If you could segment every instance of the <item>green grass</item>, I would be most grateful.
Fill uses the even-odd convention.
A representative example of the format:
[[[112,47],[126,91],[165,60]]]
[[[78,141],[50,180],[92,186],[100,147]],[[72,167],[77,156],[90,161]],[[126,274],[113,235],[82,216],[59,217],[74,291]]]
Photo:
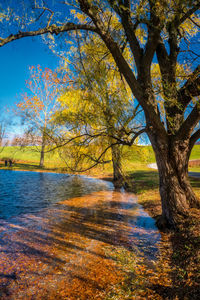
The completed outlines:
[[[36,147],[30,147],[22,148],[14,146],[8,146],[10,147],[5,147],[0,153],[0,160],[11,159],[17,162],[21,162],[25,164],[29,163],[30,164],[34,164],[35,166],[39,165],[40,157],[40,153],[38,148]],[[61,167],[65,167],[57,152],[50,152],[45,154],[45,166],[49,168]]]
[[[200,145],[195,145],[192,151],[190,158],[191,160],[200,159]]]
[[[40,153],[36,147],[28,147],[22,148],[14,146],[9,146],[11,147],[6,147],[0,151],[0,160],[2,160],[1,168],[3,165],[3,161],[6,159],[11,159],[15,161],[13,168],[18,169],[23,169],[27,170],[39,169]],[[136,146],[130,147],[124,147],[123,154],[123,165],[125,172],[127,172],[138,169],[149,169],[145,166],[150,162],[154,161],[154,157],[153,152],[151,147],[147,146],[148,147]],[[54,151],[53,153],[51,152],[45,154],[45,169],[60,169],[67,168],[65,164],[59,156],[58,152]],[[99,166],[96,168],[87,173],[94,175],[107,175],[112,174],[112,162],[104,165]]]
[[[190,166],[189,171],[194,172],[200,172],[200,166],[196,166],[198,167],[191,167]]]
[[[159,186],[159,178],[158,173],[156,170],[152,170],[148,169],[147,170],[143,169],[139,170],[135,170],[129,173],[130,178],[133,180],[134,191],[138,194],[146,193],[146,192],[154,190],[158,190]],[[190,181],[193,188],[197,188],[199,191],[200,193],[199,183],[199,179],[197,178],[190,177]]]
[[[134,145],[130,147],[124,147],[123,152],[123,165],[125,172],[130,173],[134,171],[139,181],[142,180],[140,171],[148,171],[147,165],[150,163],[155,162],[155,156],[153,150],[151,146],[136,146]],[[27,169],[31,170],[35,169],[39,169],[40,154],[36,147],[28,147],[21,149],[20,147],[10,146],[0,150],[0,160],[9,159],[9,158],[13,159],[16,163],[13,167],[16,169]],[[59,156],[57,151],[45,153],[45,169],[62,170],[66,167],[64,163]],[[96,175],[105,175],[112,174],[112,164],[110,163],[103,166],[99,166],[95,169],[90,171],[89,174]],[[200,159],[200,145],[195,145],[191,154],[190,159]],[[156,176],[154,171],[151,171],[152,177],[149,184],[151,187],[153,181]],[[200,167],[194,167],[189,169],[192,171],[200,172]]]

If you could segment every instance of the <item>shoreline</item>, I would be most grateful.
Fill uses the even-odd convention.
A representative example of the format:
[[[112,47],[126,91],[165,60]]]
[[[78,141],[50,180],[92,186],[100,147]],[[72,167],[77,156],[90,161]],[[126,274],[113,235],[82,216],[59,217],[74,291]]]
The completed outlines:
[[[108,237],[110,227],[105,227],[104,223],[95,223],[96,218],[99,214],[95,215],[95,219],[91,214],[91,210],[93,206],[93,199],[98,202],[95,196],[91,196],[83,198],[72,198],[70,206],[71,210],[67,218],[63,215],[62,227],[58,226],[61,219],[59,213],[62,209],[55,211],[51,207],[52,214],[48,215],[59,221],[55,221],[56,229],[59,229],[58,234],[64,234],[63,242],[58,238],[55,231],[52,232],[55,243],[58,247],[56,249],[51,247],[46,238],[46,231],[40,233],[36,227],[36,236],[41,233],[39,236],[43,242],[35,246],[37,253],[43,253],[42,257],[46,257],[45,261],[41,263],[41,258],[28,258],[29,266],[34,274],[36,264],[38,269],[38,273],[42,274],[40,268],[44,269],[48,266],[50,271],[54,273],[54,277],[60,278],[64,281],[56,281],[57,290],[68,298],[71,292],[71,279],[69,276],[70,290],[64,289],[63,286],[66,279],[66,270],[60,272],[60,260],[62,265],[63,257],[66,257],[66,247],[69,248],[69,261],[75,261],[85,253],[83,267],[85,268],[87,261],[91,260],[93,266],[97,262],[98,268],[91,269],[91,275],[101,282],[102,278],[101,274],[97,271],[102,265],[101,257],[105,257],[104,270],[107,266],[107,272],[113,267],[114,272],[115,266],[110,265],[110,258],[112,255],[118,259],[121,268],[123,269],[123,261],[127,262],[127,257],[130,257],[130,263],[124,265],[125,270],[130,267],[131,272],[133,266],[134,254],[121,246],[115,252],[116,246],[114,242],[112,249],[103,247],[107,246],[102,238],[103,233]],[[139,260],[135,261],[134,269],[139,276],[142,285],[146,282],[146,276],[153,285],[147,284],[146,295],[161,295],[164,297],[159,299],[165,299],[166,294],[173,299],[178,294],[181,298],[183,294],[189,297],[192,295],[194,299],[199,299],[194,296],[198,295],[198,266],[199,248],[200,240],[198,239],[200,230],[199,222],[181,228],[179,232],[163,231],[158,229],[162,237],[162,242],[160,246],[161,256],[160,262],[162,269],[158,263],[157,269],[148,275],[149,269],[145,270],[140,267],[145,265]],[[155,220],[157,215],[161,214],[161,203],[157,184],[148,186],[149,179],[154,173],[150,170],[145,172],[150,177],[137,177],[135,171],[132,178],[130,175],[130,184],[131,188],[126,192],[135,194],[138,202],[146,213]],[[120,206],[116,208],[116,204],[120,199],[119,195],[115,200],[115,206],[111,205],[109,209],[117,209],[110,214],[114,216],[119,213],[119,208],[123,214],[127,214],[128,218],[132,217],[130,203],[127,203],[127,208]],[[121,291],[125,289],[124,284],[120,285],[116,279],[121,275],[117,275],[111,283],[107,282],[107,274],[105,274],[105,283],[104,288],[109,293],[109,286],[113,285],[116,291],[121,295]],[[81,214],[86,211],[88,212],[88,220],[84,224],[87,235],[85,240],[85,230],[81,237],[84,237],[80,248],[80,233],[83,228],[82,222],[80,228],[77,229],[77,220],[85,220]],[[138,288],[130,274],[125,272],[125,280],[128,286],[124,293],[129,291],[131,285],[136,292]],[[102,226],[101,229],[100,242],[95,249],[93,240],[96,241],[96,235],[92,236],[92,244],[88,243],[91,233],[96,234],[98,226]],[[36,172],[77,175],[46,170],[18,170],[9,168],[5,168],[1,170]],[[82,174],[77,176],[86,176],[95,180],[102,180],[112,182],[112,176],[102,176]],[[22,244],[26,241],[27,235],[27,230],[21,235],[14,234],[13,240],[21,239]],[[30,281],[37,294],[38,277],[34,276],[29,278]],[[52,262],[56,253],[58,261],[55,271],[51,265],[51,260]],[[74,289],[79,290],[82,283],[76,278]],[[49,291],[46,291],[41,284],[39,292],[48,296]],[[20,287],[13,282],[13,291],[20,293]],[[35,239],[32,226],[30,226],[30,234],[31,239]],[[107,240],[109,244],[113,234],[112,229]],[[18,267],[22,261],[19,255],[16,265]],[[117,218],[115,223],[110,222],[112,226],[122,221]],[[106,206],[104,216],[110,217]],[[123,227],[121,232],[127,234],[127,227]],[[100,193],[101,201],[105,202],[106,198]],[[30,255],[32,255],[33,244],[31,242],[30,247]],[[93,289],[91,284],[92,295],[97,292],[96,288]],[[107,249],[108,261],[103,251]],[[47,282],[53,279],[47,275]],[[157,182],[157,173],[156,171],[154,181]],[[55,296],[54,290],[51,290],[51,295]],[[70,251],[74,249],[79,252],[75,255],[75,251]],[[72,264],[71,272],[75,271]],[[97,204],[97,211],[101,211],[99,207]],[[65,265],[69,265],[68,258]],[[42,283],[45,276],[41,276]],[[28,294],[29,289],[23,291]],[[83,274],[88,272],[87,267],[86,269]],[[2,252],[5,257],[7,252]],[[46,223],[49,220],[47,214]],[[84,285],[83,291],[87,290]],[[13,266],[13,273],[16,269]],[[68,235],[72,233],[72,238]],[[24,277],[20,274],[20,279]],[[120,231],[116,230],[117,235]],[[87,205],[90,205],[87,211]],[[7,273],[10,274],[10,268]],[[84,250],[86,246],[87,251]],[[6,261],[7,257],[3,260]]]

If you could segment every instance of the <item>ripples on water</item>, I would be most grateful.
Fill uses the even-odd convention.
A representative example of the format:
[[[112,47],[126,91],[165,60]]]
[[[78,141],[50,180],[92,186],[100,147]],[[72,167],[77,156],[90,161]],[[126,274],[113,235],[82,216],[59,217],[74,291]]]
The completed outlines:
[[[91,299],[101,291],[118,282],[118,276],[119,268],[114,265],[110,257],[105,255],[104,247],[115,248],[117,255],[122,247],[125,253],[138,260],[143,264],[157,259],[160,236],[153,219],[143,210],[142,206],[137,203],[137,199],[134,194],[114,190],[112,183],[83,176],[69,176],[65,174],[45,173],[0,170],[0,299],[33,299],[57,299],[58,294],[62,299]]]
[[[11,221],[19,225],[21,222],[19,218],[12,218],[38,212],[59,202],[59,207],[69,211],[79,211],[85,220],[90,220],[91,216],[95,216],[95,222],[98,224],[106,224],[112,222],[127,224],[129,227],[129,234],[127,231],[131,247],[136,247],[142,251],[147,257],[154,258],[157,251],[156,243],[160,240],[160,235],[155,225],[155,221],[143,210],[142,206],[138,204],[135,195],[124,192],[115,191],[111,182],[109,182],[84,176],[71,175],[55,173],[45,173],[25,171],[20,171],[0,170],[0,219],[13,220]],[[77,197],[81,197],[83,203],[85,203],[83,207],[73,208],[67,205],[62,205],[62,200],[73,199]],[[94,199],[94,203],[103,200],[103,207],[96,204],[92,207],[87,207],[88,197],[83,197],[90,194]],[[80,224],[82,228],[84,224]]]
[[[94,192],[104,190],[112,190],[113,188],[111,183],[82,176],[70,176],[66,174],[52,173],[42,173],[38,172],[22,171],[0,170],[0,218],[7,219],[14,216],[17,216],[24,213],[33,213],[54,203],[74,197],[82,196]]]

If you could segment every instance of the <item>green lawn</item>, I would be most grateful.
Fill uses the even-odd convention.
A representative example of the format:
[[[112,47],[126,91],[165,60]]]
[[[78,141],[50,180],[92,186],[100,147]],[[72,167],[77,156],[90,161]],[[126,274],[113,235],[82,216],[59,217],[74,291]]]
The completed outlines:
[[[200,145],[195,145],[192,151],[190,158],[191,160],[194,159],[192,160],[196,159],[200,159]]]
[[[129,173],[135,171],[140,181],[140,175],[139,171],[149,170],[147,166],[150,163],[155,162],[155,157],[151,146],[136,146],[134,145],[130,147],[124,147],[123,154],[123,165],[125,172]],[[15,160],[15,168],[20,169],[37,169],[39,164],[40,157],[40,153],[36,147],[28,147],[21,149],[20,147],[10,146],[0,150],[0,160],[2,160],[1,166],[3,166],[3,160],[11,158],[11,159]],[[54,151],[45,154],[45,169],[63,169],[66,167],[65,164],[59,156],[58,151]],[[95,169],[90,172],[90,174],[102,174],[106,175],[112,172],[112,164],[110,163],[103,166],[99,166]],[[200,159],[200,145],[195,145],[190,158],[192,160],[196,159]],[[192,171],[200,171],[200,167],[194,167],[189,169]]]
[[[14,146],[8,146],[10,147],[5,147],[0,153],[0,160],[9,159],[9,158],[14,160],[14,161],[27,164],[27,163],[31,164],[38,165],[40,160],[40,153],[38,148],[36,147],[27,147],[22,149],[22,148]],[[49,168],[52,168],[64,166],[64,165],[58,154],[58,152],[50,152],[45,154],[45,166]]]

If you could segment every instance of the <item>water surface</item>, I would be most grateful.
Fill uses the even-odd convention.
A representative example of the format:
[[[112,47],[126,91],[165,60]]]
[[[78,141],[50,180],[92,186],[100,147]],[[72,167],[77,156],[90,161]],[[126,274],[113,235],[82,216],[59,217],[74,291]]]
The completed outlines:
[[[24,171],[0,170],[0,219],[6,219],[26,213],[32,213],[40,210],[41,209],[58,202],[64,200],[74,197],[81,196],[94,192],[104,190],[112,190],[113,188],[111,183],[83,176],[70,176],[66,174],[52,173],[47,173]]]
[[[68,299],[72,300],[103,299],[115,285],[122,281],[123,273],[116,263],[121,250],[125,251],[125,261],[128,256],[139,261],[137,266],[138,272],[148,261],[147,266],[152,265],[156,262],[158,254],[160,235],[153,220],[138,203],[134,194],[114,190],[112,183],[80,176],[68,176],[64,174],[4,171],[0,171],[1,187],[0,205],[1,209],[0,232],[0,298],[8,300],[33,299]],[[112,248],[115,253],[115,257],[109,254]],[[135,280],[140,280],[140,276]]]

